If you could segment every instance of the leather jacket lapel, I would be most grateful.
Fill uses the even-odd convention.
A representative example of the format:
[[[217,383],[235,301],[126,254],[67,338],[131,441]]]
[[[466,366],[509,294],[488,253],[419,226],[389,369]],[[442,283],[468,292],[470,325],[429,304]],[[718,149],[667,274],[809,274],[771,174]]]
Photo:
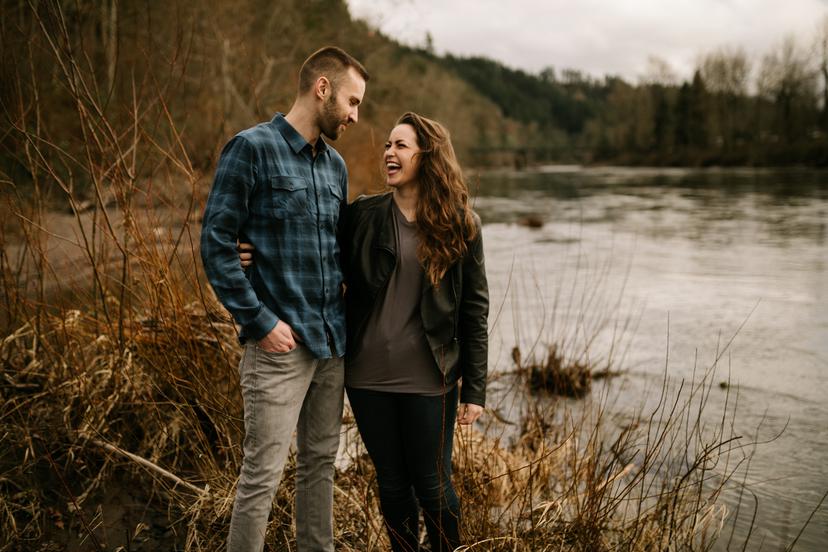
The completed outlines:
[[[389,194],[386,199],[378,208],[383,211],[382,224],[379,225],[379,230],[376,234],[372,245],[373,249],[386,250],[394,254],[396,259],[397,250],[393,214],[392,196]]]

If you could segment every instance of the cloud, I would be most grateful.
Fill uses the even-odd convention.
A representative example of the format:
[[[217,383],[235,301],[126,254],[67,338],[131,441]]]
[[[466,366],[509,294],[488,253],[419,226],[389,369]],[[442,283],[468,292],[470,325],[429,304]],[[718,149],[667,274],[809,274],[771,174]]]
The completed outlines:
[[[594,75],[617,74],[633,79],[644,73],[650,56],[657,56],[669,63],[680,77],[689,77],[699,55],[723,46],[743,48],[757,58],[776,45],[787,35],[793,34],[804,40],[813,33],[819,20],[828,16],[828,0],[579,0],[512,1],[505,10],[505,2],[492,0],[349,0],[352,14],[367,20],[392,37],[409,44],[423,45],[427,31],[431,33],[437,52],[464,55],[484,55],[513,66],[536,72],[547,66],[581,69]]]

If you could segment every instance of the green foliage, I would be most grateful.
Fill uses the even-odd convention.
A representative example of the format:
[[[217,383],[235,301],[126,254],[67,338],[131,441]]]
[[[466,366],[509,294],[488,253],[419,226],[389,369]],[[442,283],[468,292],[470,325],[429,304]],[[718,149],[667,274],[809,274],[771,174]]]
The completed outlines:
[[[518,70],[509,68],[498,62],[483,57],[461,58],[448,55],[437,60],[471,83],[479,92],[499,105],[506,116],[527,124],[536,123],[543,127],[559,127],[571,135],[582,131],[586,123],[597,112],[605,88],[599,83],[579,79],[561,83],[554,79],[554,72],[546,72],[546,79]]]
[[[790,40],[764,58],[757,84],[758,94],[749,93],[750,62],[743,51],[716,51],[703,58],[691,81],[679,84],[648,82],[634,85],[616,77],[594,79],[574,70],[564,70],[559,78],[551,67],[536,75],[509,68],[496,61],[480,57],[462,58],[449,55],[433,60],[449,68],[468,82],[480,93],[498,105],[506,116],[540,130],[540,140],[522,140],[522,146],[511,144],[518,155],[534,146],[535,162],[544,160],[542,150],[555,161],[598,161],[625,164],[684,165],[777,165],[794,164],[825,165],[825,151],[828,146],[828,106],[820,106],[816,74],[809,70],[808,58]],[[826,71],[822,84],[823,96],[828,94]],[[556,132],[558,141],[547,139]]]

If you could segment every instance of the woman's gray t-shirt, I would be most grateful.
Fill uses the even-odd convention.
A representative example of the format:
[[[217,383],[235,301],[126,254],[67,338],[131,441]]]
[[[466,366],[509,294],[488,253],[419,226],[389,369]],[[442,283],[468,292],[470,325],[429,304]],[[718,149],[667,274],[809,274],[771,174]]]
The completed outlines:
[[[382,391],[431,395],[440,395],[447,391],[427,341],[420,314],[420,304],[424,274],[416,253],[418,242],[415,223],[408,222],[393,200],[392,207],[396,230],[397,256],[396,266],[390,277],[385,293],[370,315],[355,351],[346,363],[346,385],[350,387]]]

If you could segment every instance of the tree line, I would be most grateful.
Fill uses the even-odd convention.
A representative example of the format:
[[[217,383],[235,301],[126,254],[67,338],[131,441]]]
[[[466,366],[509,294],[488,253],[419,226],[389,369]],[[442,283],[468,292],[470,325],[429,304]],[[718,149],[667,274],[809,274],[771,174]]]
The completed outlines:
[[[350,165],[354,193],[378,187],[382,140],[398,115],[412,109],[447,124],[462,162],[467,165],[509,163],[517,150],[526,162],[571,162],[664,165],[828,165],[828,17],[817,42],[809,47],[791,38],[755,60],[739,49],[719,49],[701,57],[692,78],[680,83],[662,61],[654,60],[649,73],[637,84],[616,76],[593,77],[574,69],[548,69],[532,75],[489,59],[434,55],[433,48],[407,48],[363,22],[351,19],[344,0],[317,0],[313,10],[303,0],[244,0],[232,5],[215,0],[194,4],[178,0],[152,0],[139,4],[94,0],[23,3],[7,0],[0,15],[0,182],[32,184],[39,177],[25,168],[34,152],[61,158],[59,166],[83,188],[91,177],[74,169],[76,159],[85,157],[90,135],[84,135],[73,92],[83,88],[94,101],[82,112],[111,126],[119,141],[134,133],[138,122],[156,149],[180,145],[191,165],[209,177],[221,145],[235,132],[288,107],[294,93],[296,67],[307,54],[323,44],[339,44],[364,62],[372,76],[360,123],[336,144]],[[137,176],[149,177],[163,168],[166,158],[148,154]],[[51,51],[71,52],[78,63],[66,67],[57,62]],[[11,187],[0,185],[0,195]]]
[[[610,162],[624,164],[679,165],[828,165],[828,16],[815,44],[807,46],[790,37],[755,60],[738,48],[721,48],[700,56],[691,78],[680,83],[665,62],[651,57],[649,72],[636,84],[617,76],[593,77],[571,68],[559,72],[550,67],[534,75],[485,58],[437,57],[423,51],[474,85],[481,93],[496,103],[506,116],[528,125],[525,140],[516,142],[513,136],[501,135],[494,143],[481,136],[481,149],[524,148],[534,153],[536,161]]]

